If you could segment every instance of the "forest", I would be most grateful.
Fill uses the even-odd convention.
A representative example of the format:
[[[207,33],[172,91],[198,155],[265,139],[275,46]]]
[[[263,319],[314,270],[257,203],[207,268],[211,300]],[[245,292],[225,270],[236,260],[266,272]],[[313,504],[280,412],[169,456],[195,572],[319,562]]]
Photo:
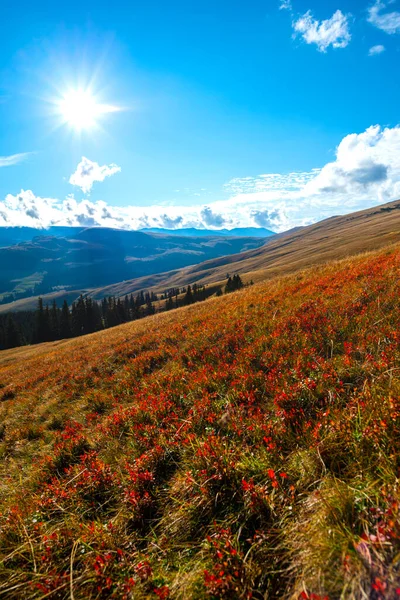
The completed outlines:
[[[0,314],[0,350],[26,345],[76,337],[105,329],[128,322],[140,319],[164,310],[170,310],[205,300],[211,292],[207,287],[195,284],[182,288],[172,288],[167,290],[159,296],[153,292],[140,291],[135,296],[131,294],[121,298],[113,296],[106,297],[101,301],[97,301],[88,296],[81,296],[69,307],[66,301],[59,307],[54,299],[51,304],[45,305],[43,299],[39,296],[36,311],[23,311],[5,314]],[[242,288],[243,283],[239,275],[228,276],[225,287],[217,289],[217,295],[229,293]]]

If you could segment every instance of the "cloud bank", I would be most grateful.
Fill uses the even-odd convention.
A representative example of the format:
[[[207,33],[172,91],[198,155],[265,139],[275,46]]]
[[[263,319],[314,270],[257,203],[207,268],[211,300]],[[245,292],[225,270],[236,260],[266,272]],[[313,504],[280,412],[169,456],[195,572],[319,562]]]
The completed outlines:
[[[310,171],[285,174],[270,173],[234,179],[226,183],[219,199],[201,206],[110,206],[105,201],[77,200],[71,195],[63,200],[38,197],[30,190],[22,190],[18,195],[9,194],[0,204],[0,226],[27,226],[42,228],[56,225],[92,227],[99,226],[129,229],[138,229],[146,227],[158,227],[177,229],[184,227],[192,227],[212,229],[252,226],[263,226],[278,232],[297,226],[310,224],[324,218],[370,207],[400,198],[400,126],[386,129],[374,124],[363,132],[348,135],[342,139],[336,150],[334,160]]]
[[[95,181],[96,182],[102,182],[107,177],[109,177],[121,171],[120,167],[114,164],[100,166],[98,163],[92,161],[83,156],[81,161],[78,165],[75,172],[70,176],[69,181],[72,185],[80,187],[85,194],[90,192]]]
[[[351,35],[349,29],[349,15],[345,15],[338,9],[329,20],[317,21],[310,10],[293,23],[293,27],[295,34],[300,34],[304,41],[308,44],[315,44],[320,52],[326,52],[329,47],[338,48],[344,48],[351,42]]]

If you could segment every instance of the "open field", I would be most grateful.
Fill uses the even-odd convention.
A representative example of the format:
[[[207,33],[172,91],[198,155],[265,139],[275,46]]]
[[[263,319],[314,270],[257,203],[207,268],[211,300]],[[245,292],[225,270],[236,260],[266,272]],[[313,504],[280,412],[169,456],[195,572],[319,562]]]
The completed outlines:
[[[400,595],[400,521],[399,517],[400,419],[400,245],[255,285],[246,290],[81,338],[0,352],[0,599],[194,598],[367,599],[394,599]]]

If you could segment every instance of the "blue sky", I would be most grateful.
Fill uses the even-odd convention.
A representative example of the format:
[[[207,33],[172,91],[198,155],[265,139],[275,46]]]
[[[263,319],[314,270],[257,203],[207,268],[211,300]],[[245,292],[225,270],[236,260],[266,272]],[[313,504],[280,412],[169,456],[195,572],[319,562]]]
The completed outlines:
[[[35,2],[2,0],[0,28],[0,225],[23,224],[42,227],[57,223],[138,227],[143,225],[229,227],[237,225],[264,225],[279,230],[396,198],[400,193],[400,113],[400,1],[284,0],[199,1],[107,2]],[[64,121],[57,106],[67,92],[90,89],[97,103],[119,109],[99,116],[97,126],[80,131]]]

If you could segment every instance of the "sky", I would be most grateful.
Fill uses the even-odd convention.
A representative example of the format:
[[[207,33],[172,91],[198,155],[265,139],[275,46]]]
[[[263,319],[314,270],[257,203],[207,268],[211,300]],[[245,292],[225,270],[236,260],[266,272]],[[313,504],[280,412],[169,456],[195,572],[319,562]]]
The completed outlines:
[[[400,198],[400,0],[229,0],[120,1],[115,3],[96,1],[57,3],[52,1],[2,0],[0,26],[0,226],[25,225],[42,229],[54,225],[102,226],[135,229],[146,227],[194,227],[211,229],[256,226],[280,231]]]

